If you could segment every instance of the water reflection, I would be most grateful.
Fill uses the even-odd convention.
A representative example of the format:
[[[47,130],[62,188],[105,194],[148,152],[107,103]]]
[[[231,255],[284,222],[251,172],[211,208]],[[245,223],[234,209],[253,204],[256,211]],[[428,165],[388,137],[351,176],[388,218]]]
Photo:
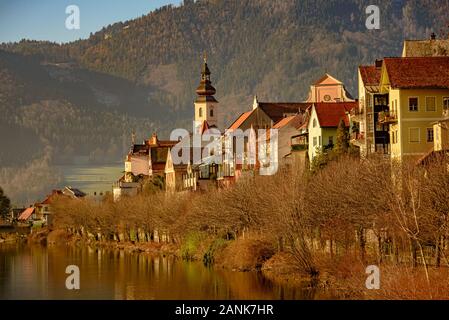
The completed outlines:
[[[215,299],[310,299],[317,298],[315,292],[301,288],[274,284],[258,273],[244,273],[204,267],[202,263],[181,261],[167,256],[151,256],[144,254],[129,254],[119,250],[94,249],[87,247],[50,247],[15,245],[0,245],[0,299],[169,299],[192,299],[196,300]],[[79,266],[81,277],[81,289],[76,291],[65,289],[66,267],[71,264]]]

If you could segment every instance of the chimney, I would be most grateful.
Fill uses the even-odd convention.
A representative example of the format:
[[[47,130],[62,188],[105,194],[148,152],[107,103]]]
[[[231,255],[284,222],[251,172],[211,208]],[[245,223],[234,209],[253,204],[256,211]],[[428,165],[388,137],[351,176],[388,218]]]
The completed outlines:
[[[431,35],[431,40],[436,40],[436,35],[433,31]]]
[[[156,133],[153,133],[149,143],[151,145],[157,145],[158,140],[157,135]]]
[[[375,67],[377,68],[381,68],[382,66],[383,60],[380,59],[376,59],[375,62]]]

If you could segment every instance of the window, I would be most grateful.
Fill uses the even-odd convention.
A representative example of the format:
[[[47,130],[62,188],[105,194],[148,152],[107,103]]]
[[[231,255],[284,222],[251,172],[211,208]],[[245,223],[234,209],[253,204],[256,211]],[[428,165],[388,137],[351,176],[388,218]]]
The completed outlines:
[[[419,143],[420,141],[420,128],[409,128],[409,142],[412,143]]]
[[[333,136],[329,136],[328,141],[328,145],[333,145],[334,144],[333,141]]]
[[[449,97],[443,97],[443,110],[449,110]]]
[[[199,108],[199,117],[202,117],[202,108]]]
[[[414,98],[409,98],[409,111],[414,112],[418,111],[418,98],[416,97],[412,97]]]
[[[319,146],[323,145],[322,144],[322,138],[323,137],[319,136]]]
[[[313,137],[313,146],[315,147],[317,144],[317,137]]]
[[[313,127],[314,129],[317,125],[317,123],[316,119],[313,119]]]
[[[426,111],[436,111],[436,97],[426,97]]]
[[[427,142],[433,142],[434,140],[434,133],[433,128],[427,128]]]
[[[213,117],[214,112],[213,109],[210,109],[210,117]]]

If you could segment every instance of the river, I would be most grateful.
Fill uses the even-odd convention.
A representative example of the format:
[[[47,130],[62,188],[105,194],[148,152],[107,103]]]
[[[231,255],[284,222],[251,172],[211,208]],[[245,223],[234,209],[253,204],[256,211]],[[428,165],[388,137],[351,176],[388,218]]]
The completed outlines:
[[[93,249],[89,247],[62,246],[56,247],[32,246],[21,244],[0,244],[0,299],[85,299],[156,300],[160,299],[167,300],[183,299],[190,300],[239,299],[307,299],[322,298],[314,290],[292,286],[275,284],[256,272],[237,272],[205,267],[201,262],[186,262],[170,256],[153,256],[143,253],[128,253],[118,250]],[[80,290],[69,290],[64,286],[68,276],[65,272],[67,265],[77,265],[80,270]]]
[[[55,166],[64,177],[64,183],[59,187],[64,187],[65,185],[77,188],[89,195],[104,193],[112,191],[112,184],[118,180],[123,174],[124,167],[123,163],[115,163],[117,164],[103,165],[90,165],[86,164],[82,165],[73,165]]]

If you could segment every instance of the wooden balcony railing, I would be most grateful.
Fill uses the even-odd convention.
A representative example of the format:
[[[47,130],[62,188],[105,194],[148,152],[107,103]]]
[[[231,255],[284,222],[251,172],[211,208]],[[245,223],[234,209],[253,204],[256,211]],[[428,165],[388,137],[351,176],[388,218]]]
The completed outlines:
[[[379,123],[388,124],[390,124],[397,123],[398,119],[396,114],[397,113],[389,111],[391,112],[380,112],[379,115],[378,119]]]

